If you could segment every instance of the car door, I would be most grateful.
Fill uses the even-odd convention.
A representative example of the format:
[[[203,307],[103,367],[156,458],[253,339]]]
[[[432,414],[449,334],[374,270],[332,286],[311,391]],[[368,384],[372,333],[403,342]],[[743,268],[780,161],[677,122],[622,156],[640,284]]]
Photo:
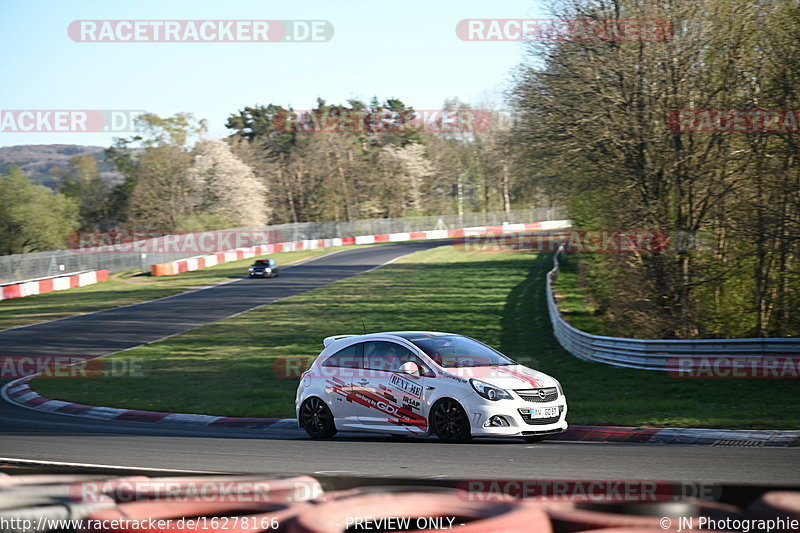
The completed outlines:
[[[320,366],[321,377],[324,381],[324,389],[327,396],[326,400],[330,406],[338,427],[342,430],[345,425],[355,426],[359,423],[353,400],[353,381],[360,378],[363,371],[362,355],[363,351],[363,343],[356,343],[339,350],[325,360]]]
[[[401,344],[389,341],[368,341],[363,343],[363,359],[364,369],[363,376],[352,384],[355,398],[355,408],[360,424],[379,430],[395,431],[400,428],[405,428],[410,434],[427,431],[426,405],[425,396],[427,392],[425,382],[432,373],[416,354]],[[409,361],[417,364],[421,372],[419,376],[406,374],[400,371],[400,365]]]

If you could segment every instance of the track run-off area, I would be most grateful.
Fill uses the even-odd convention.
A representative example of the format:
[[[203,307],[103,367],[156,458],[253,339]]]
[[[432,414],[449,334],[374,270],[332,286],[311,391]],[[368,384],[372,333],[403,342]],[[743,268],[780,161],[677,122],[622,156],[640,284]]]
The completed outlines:
[[[329,441],[313,441],[287,423],[265,430],[182,426],[86,419],[28,409],[3,400],[0,404],[0,459],[11,459],[131,467],[239,473],[295,473],[439,479],[490,478],[559,479],[646,479],[722,483],[761,483],[782,486],[797,486],[800,479],[800,450],[796,448],[773,448],[547,441],[533,445],[514,440],[480,440],[460,445],[443,444],[433,439],[402,439],[342,434]],[[67,354],[97,357],[147,344],[369,271],[408,254],[448,244],[442,241],[388,244],[349,249],[317,257],[281,271],[280,278],[265,280],[244,278],[158,300],[71,317],[0,332],[0,351],[3,355],[45,358]]]

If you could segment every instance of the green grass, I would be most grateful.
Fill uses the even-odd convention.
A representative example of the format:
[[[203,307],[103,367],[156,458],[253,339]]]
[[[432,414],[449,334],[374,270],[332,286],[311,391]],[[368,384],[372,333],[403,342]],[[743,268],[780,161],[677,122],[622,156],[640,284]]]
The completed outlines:
[[[559,309],[564,319],[574,327],[593,334],[613,336],[614,332],[599,317],[598,307],[593,301],[586,285],[586,280],[580,277],[576,260],[567,256],[561,258],[558,280],[553,284]]]
[[[115,359],[143,358],[148,364],[146,378],[127,377],[84,379],[36,379],[32,386],[48,397],[90,404],[141,409],[237,416],[292,416],[296,379],[280,379],[273,371],[275,361],[282,356],[315,356],[320,350],[323,336],[361,332],[361,316],[368,330],[425,329],[458,332],[481,339],[523,363],[551,374],[561,381],[569,399],[571,424],[747,428],[800,428],[800,412],[794,399],[800,390],[793,380],[733,380],[677,379],[663,373],[616,368],[577,360],[562,349],[553,338],[545,306],[544,275],[550,268],[552,256],[521,253],[467,253],[444,247],[413,254],[386,266],[154,344],[115,355]],[[575,303],[580,291],[575,276],[564,275],[557,288]],[[584,322],[592,319],[591,309],[575,305],[570,314]]]
[[[37,323],[98,310],[132,304],[172,295],[244,275],[254,258],[220,264],[216,266],[171,276],[153,277],[133,270],[109,275],[109,281],[78,288],[21,298],[0,301],[0,329],[4,329]],[[331,249],[276,253],[268,256],[276,259],[280,266],[332,251]]]

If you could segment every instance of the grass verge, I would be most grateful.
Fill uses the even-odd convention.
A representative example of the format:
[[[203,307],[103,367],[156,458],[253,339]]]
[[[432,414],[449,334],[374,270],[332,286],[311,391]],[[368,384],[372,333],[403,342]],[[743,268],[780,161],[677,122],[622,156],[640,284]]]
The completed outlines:
[[[212,267],[170,276],[152,277],[134,270],[111,274],[108,281],[78,288],[7,300],[0,302],[0,329],[12,328],[89,312],[132,304],[172,295],[230,279],[243,276],[255,258],[250,258],[216,265]],[[271,254],[269,257],[275,258],[279,265],[285,265],[332,251],[331,248]]]
[[[570,406],[570,424],[786,429],[800,427],[800,412],[791,400],[799,394],[798,384],[792,381],[677,379],[663,373],[617,368],[577,360],[562,349],[552,335],[545,304],[544,277],[551,265],[551,256],[522,253],[465,253],[446,246],[407,256],[386,266],[145,347],[110,356],[121,361],[140,357],[148,363],[146,377],[112,377],[88,379],[36,379],[32,386],[48,397],[96,405],[234,416],[293,416],[296,379],[283,379],[273,369],[281,356],[315,356],[320,350],[323,336],[361,331],[361,316],[368,330],[426,329],[457,332],[477,337],[523,363],[556,376],[563,383]],[[581,294],[576,277],[567,275],[558,280],[560,292]],[[591,320],[591,312],[577,308],[571,313],[587,315],[581,320]]]

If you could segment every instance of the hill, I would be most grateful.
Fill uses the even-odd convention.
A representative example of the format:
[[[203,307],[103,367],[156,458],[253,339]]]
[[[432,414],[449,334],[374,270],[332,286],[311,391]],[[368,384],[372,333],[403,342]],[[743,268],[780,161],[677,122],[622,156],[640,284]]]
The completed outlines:
[[[5,174],[12,165],[16,165],[35,182],[51,188],[56,188],[60,185],[48,172],[54,167],[67,168],[71,157],[78,155],[90,155],[96,158],[101,178],[112,184],[120,183],[124,178],[105,158],[104,147],[63,144],[51,144],[49,145],[23,145],[0,147],[0,174]]]

